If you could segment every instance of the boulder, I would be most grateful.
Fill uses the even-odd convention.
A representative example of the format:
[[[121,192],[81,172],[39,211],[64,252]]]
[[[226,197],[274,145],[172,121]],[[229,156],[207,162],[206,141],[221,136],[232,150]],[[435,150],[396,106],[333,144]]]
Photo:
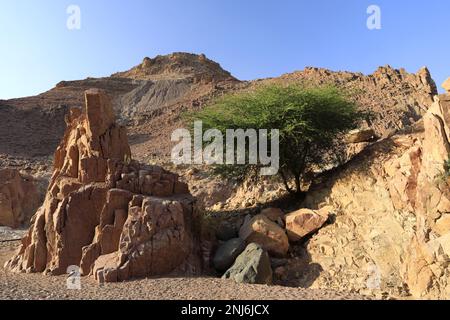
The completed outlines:
[[[301,209],[286,215],[286,228],[289,240],[293,242],[299,241],[306,236],[320,229],[325,223],[329,219],[330,212],[329,208],[324,208],[320,210]]]
[[[260,245],[272,255],[279,257],[283,257],[287,254],[289,247],[289,242],[285,230],[275,223],[267,218],[265,215],[259,214],[244,223],[239,232],[239,237],[244,240],[247,244],[256,243]]]
[[[238,238],[234,238],[220,245],[216,252],[214,256],[213,261],[214,268],[218,271],[223,272],[232,266],[238,256],[244,251],[245,247],[245,243],[242,239]]]
[[[450,78],[448,78],[442,85],[443,88],[449,93],[450,93]]]
[[[174,273],[186,275],[195,274],[201,271],[201,259],[194,230],[195,199],[188,193],[187,185],[178,181],[178,176],[159,167],[142,165],[132,160],[125,128],[116,124],[110,100],[102,90],[92,89],[85,92],[86,107],[84,111],[74,108],[66,118],[67,128],[63,139],[56,151],[54,159],[54,170],[43,206],[36,212],[27,235],[23,239],[19,252],[5,265],[8,269],[20,272],[44,272],[57,275],[65,273],[70,265],[80,266],[83,275],[92,275],[100,282],[120,281],[136,277],[165,275]]]
[[[231,279],[238,283],[257,284],[272,284],[272,271],[270,263],[270,259],[266,250],[265,250],[259,245],[255,243],[250,243],[246,248],[243,253],[240,254],[231,268],[226,271],[222,278],[225,279]]]
[[[376,139],[376,134],[374,130],[372,129],[356,129],[349,132],[346,137],[346,142],[352,144],[367,142],[370,142]]]
[[[41,203],[41,197],[35,184],[32,177],[23,175],[14,169],[0,169],[0,226],[5,226],[13,228],[29,224],[31,216],[32,216]]]

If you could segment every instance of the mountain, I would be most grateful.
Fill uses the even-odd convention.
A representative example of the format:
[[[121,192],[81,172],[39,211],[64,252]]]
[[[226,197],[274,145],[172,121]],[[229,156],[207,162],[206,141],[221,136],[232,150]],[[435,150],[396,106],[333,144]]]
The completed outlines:
[[[440,95],[427,67],[414,74],[388,66],[380,67],[371,75],[311,67],[278,77],[251,81],[240,81],[205,56],[185,53],[143,59],[142,63],[126,71],[113,74],[109,77],[61,82],[54,88],[37,96],[0,101],[0,116],[3,120],[0,129],[0,167],[16,168],[34,175],[49,172],[54,150],[63,136],[65,125],[73,126],[73,107],[82,107],[85,90],[92,88],[103,89],[111,99],[111,105],[118,117],[118,125],[127,127],[132,157],[142,163],[167,161],[171,150],[170,135],[174,129],[184,125],[180,117],[183,111],[202,108],[220,95],[274,83],[282,84],[301,83],[308,85],[335,85],[344,89],[362,110],[372,111],[374,117],[361,123],[357,134],[372,129],[377,141],[356,138],[344,144],[353,148],[347,163],[320,174],[302,203],[283,203],[283,189],[276,180],[246,181],[236,184],[212,177],[198,168],[175,168],[199,204],[207,208],[212,216],[220,219],[208,225],[208,234],[216,234],[216,240],[202,239],[201,246],[205,260],[210,260],[219,232],[235,237],[240,229],[252,225],[247,214],[260,213],[259,219],[284,235],[284,220],[274,222],[262,217],[262,208],[274,204],[269,201],[276,199],[277,211],[282,215],[301,208],[315,209],[294,222],[302,227],[314,218],[314,210],[328,209],[327,222],[299,242],[289,244],[289,254],[281,266],[274,267],[275,283],[304,288],[333,289],[387,297],[446,298],[450,289],[450,274],[448,270],[450,251],[450,183],[448,169],[450,149],[450,92],[448,82],[444,86],[448,94]],[[55,161],[61,160],[60,150],[68,151],[67,168],[75,168],[87,162],[77,162],[77,149],[83,151],[83,135],[88,127],[82,126],[69,137],[75,137],[72,144],[59,149]],[[147,181],[137,168],[131,173],[117,172],[124,186],[140,186],[140,180]],[[69,192],[74,185],[64,184],[51,192],[48,199],[61,197],[67,191],[67,201],[78,201]],[[43,237],[41,222],[54,223],[41,214],[34,221],[38,231],[31,236],[51,239],[51,231]],[[8,185],[0,195],[15,201],[22,201],[23,192],[13,199]],[[79,206],[66,207],[52,204],[48,210],[77,211]],[[249,231],[270,238],[275,233],[256,228]],[[100,118],[113,112],[101,112],[94,118]],[[43,268],[45,262],[40,254],[38,261]],[[63,182],[67,180],[67,172],[60,176]],[[29,262],[32,255],[26,254],[24,261]],[[17,185],[28,182],[23,176],[24,181],[17,180]],[[104,172],[105,164],[96,166]],[[83,186],[79,192],[87,192]]]
[[[226,93],[238,90],[247,90],[260,85],[274,82],[281,83],[304,82],[315,84],[334,84],[348,89],[361,108],[375,112],[375,118],[361,126],[373,128],[380,137],[388,135],[417,121],[432,102],[432,98],[438,92],[428,70],[424,67],[416,74],[411,74],[402,69],[397,71],[389,66],[379,68],[371,75],[347,72],[334,72],[326,69],[310,68],[273,78],[250,81],[239,81],[217,63],[201,55],[186,53],[173,53],[151,59],[147,57],[138,65],[124,72],[119,72],[105,78],[91,78],[75,81],[62,81],[54,88],[36,96],[7,100],[0,100],[0,115],[4,124],[0,129],[0,166],[28,168],[32,170],[45,169],[51,162],[52,154],[64,132],[64,117],[70,108],[83,106],[83,91],[92,88],[104,89],[112,99],[113,106],[121,124],[126,125],[130,135],[130,142],[134,156],[143,161],[167,160],[171,150],[170,135],[173,130],[183,125],[179,117],[183,111],[202,107],[216,97]]]

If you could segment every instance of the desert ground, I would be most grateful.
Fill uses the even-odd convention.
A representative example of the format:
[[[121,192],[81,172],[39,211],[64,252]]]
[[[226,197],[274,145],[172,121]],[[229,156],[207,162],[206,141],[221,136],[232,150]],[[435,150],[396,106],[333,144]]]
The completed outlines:
[[[356,299],[360,300],[369,298],[356,294],[346,293],[329,290],[320,290],[261,285],[252,285],[238,284],[233,281],[207,277],[185,278],[147,278],[118,283],[106,283],[100,286],[91,277],[82,277],[81,282],[81,290],[67,289],[66,282],[67,276],[47,276],[39,273],[33,274],[13,273],[2,268],[4,264],[12,255],[21,241],[2,241],[0,245],[0,289],[0,299],[9,300],[83,300],[88,299],[111,300],[170,300],[174,299],[189,300],[208,300],[212,299],[223,300],[342,300]]]

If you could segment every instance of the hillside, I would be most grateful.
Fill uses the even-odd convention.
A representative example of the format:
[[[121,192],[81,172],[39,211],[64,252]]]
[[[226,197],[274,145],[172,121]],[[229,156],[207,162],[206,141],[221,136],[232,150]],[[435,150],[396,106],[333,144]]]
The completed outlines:
[[[403,70],[395,70],[389,66],[381,67],[371,75],[366,76],[360,73],[338,72],[315,68],[311,68],[274,78],[243,82],[236,79],[229,72],[222,69],[219,64],[210,60],[203,55],[183,53],[175,53],[165,56],[158,56],[152,59],[144,58],[143,62],[127,71],[116,73],[109,77],[70,81],[62,81],[54,88],[37,96],[7,100],[0,100],[0,116],[6,124],[0,128],[0,165],[5,166],[27,167],[31,165],[33,169],[50,164],[49,160],[64,131],[64,117],[69,109],[83,105],[83,91],[93,87],[103,89],[111,96],[114,108],[121,122],[127,125],[133,151],[136,157],[143,160],[166,159],[170,152],[170,133],[182,124],[179,117],[182,111],[194,108],[200,108],[213,98],[224,93],[272,82],[284,83],[303,82],[318,84],[330,83],[350,89],[361,108],[374,111],[376,116],[373,122],[362,124],[375,129],[379,136],[387,135],[418,120],[431,103],[433,96],[437,93],[435,85],[427,69],[423,68],[416,74],[410,74]]]

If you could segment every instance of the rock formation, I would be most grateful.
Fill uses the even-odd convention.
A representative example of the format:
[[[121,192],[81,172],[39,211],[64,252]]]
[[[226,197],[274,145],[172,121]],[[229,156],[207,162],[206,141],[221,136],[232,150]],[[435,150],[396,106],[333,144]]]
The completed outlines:
[[[132,160],[125,128],[116,124],[110,100],[102,90],[92,89],[85,92],[85,110],[72,109],[66,118],[67,128],[63,139],[54,155],[54,170],[44,203],[34,216],[28,235],[24,237],[20,250],[5,266],[13,271],[32,272],[46,272],[52,274],[63,274],[70,265],[80,266],[84,275],[93,274],[98,281],[118,281],[136,277],[166,274],[174,272],[193,273],[198,272],[201,266],[198,257],[195,234],[193,230],[194,198],[190,195],[186,184],[179,182],[177,175],[170,173],[159,167],[142,165]]]
[[[450,261],[450,183],[449,179],[450,129],[450,94],[435,96],[435,101],[425,114],[422,121],[390,138],[376,143],[325,182],[313,188],[306,201],[310,208],[331,205],[339,211],[335,223],[319,231],[305,246],[312,264],[319,264],[325,270],[314,283],[314,287],[333,287],[363,292],[370,289],[396,296],[409,295],[418,298],[448,298],[450,294],[450,273],[448,268]]]
[[[21,174],[16,169],[2,169],[0,172],[0,226],[6,226],[14,228],[28,224],[32,215],[39,206],[41,202],[41,198],[32,178]]]

